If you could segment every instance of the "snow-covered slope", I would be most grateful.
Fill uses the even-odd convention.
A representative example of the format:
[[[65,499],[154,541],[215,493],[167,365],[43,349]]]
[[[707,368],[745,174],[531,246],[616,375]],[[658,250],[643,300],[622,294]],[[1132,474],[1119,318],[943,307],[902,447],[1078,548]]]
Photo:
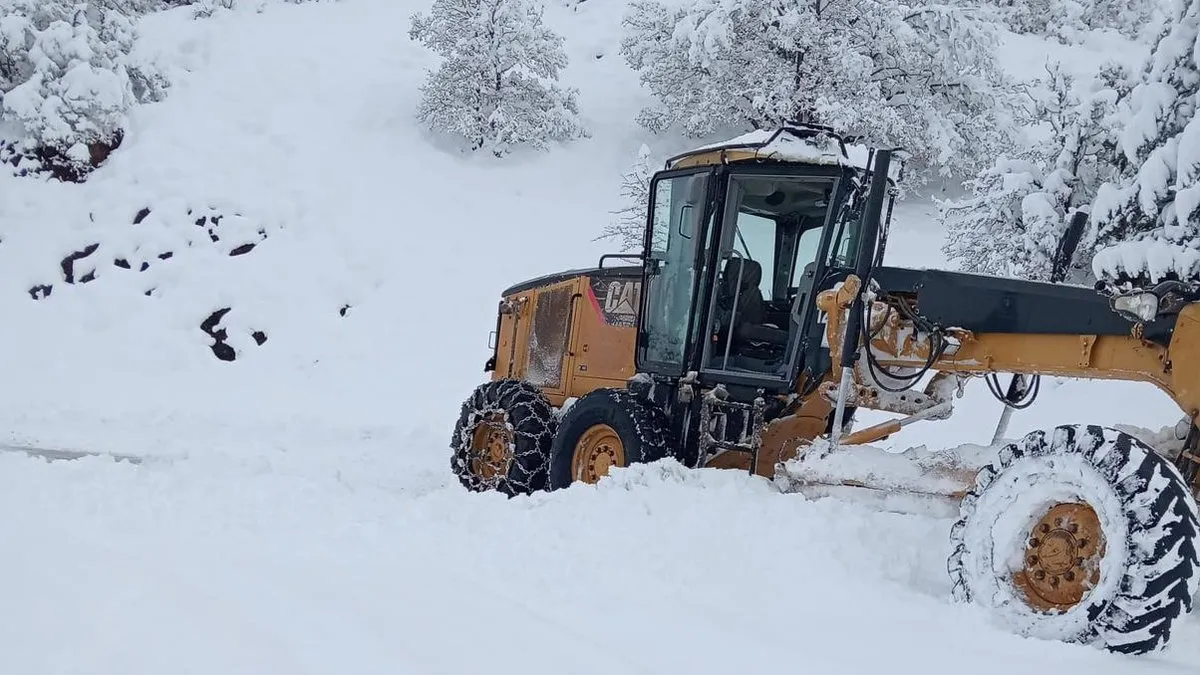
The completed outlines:
[[[448,153],[411,122],[427,53],[406,38],[407,18],[420,1],[348,0],[334,3],[275,5],[193,23],[183,9],[147,18],[141,46],[176,70],[177,84],[165,102],[138,110],[124,147],[84,185],[46,184],[0,176],[0,313],[7,328],[0,356],[0,438],[9,443],[117,452],[152,458],[138,466],[99,458],[53,464],[0,454],[0,596],[0,672],[201,673],[721,672],[804,668],[847,675],[910,667],[932,673],[1010,673],[1051,661],[1099,675],[1179,671],[1200,666],[1200,625],[1186,622],[1167,656],[1129,661],[1086,649],[1014,638],[972,609],[951,605],[945,567],[948,522],[786,495],[737,473],[667,474],[637,469],[602,485],[514,500],[464,493],[449,476],[446,443],[460,401],[481,378],[499,290],[522,278],[591,263],[610,246],[592,240],[618,203],[619,177],[648,139],[631,121],[645,97],[615,51],[620,3],[548,8],[547,20],[565,33],[590,138],[549,153],[494,161]],[[1150,387],[1047,382],[1038,407],[1015,415],[1012,433],[1066,421],[1171,425],[1179,413]],[[909,428],[890,442],[936,446],[989,440],[999,406],[979,385],[950,421]],[[888,255],[895,264],[938,265],[940,239],[927,204],[902,206]],[[200,323],[227,306],[222,323],[240,357],[218,362]],[[75,284],[64,283],[60,260],[99,245],[71,267]],[[52,284],[50,297],[34,301],[28,290]],[[679,147],[670,139],[650,142],[662,154]]]
[[[641,102],[633,74],[613,78],[615,56],[595,60],[599,44],[573,44],[572,77],[610,83],[581,97],[594,135],[570,151],[490,163],[436,150],[412,122],[419,83],[432,58],[403,35],[414,4],[355,0],[302,6],[278,5],[193,23],[186,8],[146,20],[144,49],[158,52],[164,62],[188,69],[165,102],[138,110],[125,147],[83,187],[0,178],[0,310],[13,327],[0,371],[27,384],[3,395],[5,414],[126,416],[185,411],[232,419],[321,415],[351,423],[413,417],[440,425],[486,358],[497,292],[510,282],[557,267],[591,265],[606,246],[591,241],[616,205],[616,182],[642,141],[628,120]],[[216,362],[200,323],[224,306],[230,343],[243,353],[236,366]],[[94,281],[67,285],[59,268],[63,256],[99,243],[99,249],[74,265],[77,282],[94,267]],[[52,283],[51,297],[33,303],[27,290]],[[250,242],[257,246],[245,255],[228,255]],[[268,338],[260,349],[251,337],[256,330]],[[215,228],[201,216],[223,213]],[[444,416],[429,421],[425,404]],[[133,224],[144,207],[150,215]]]

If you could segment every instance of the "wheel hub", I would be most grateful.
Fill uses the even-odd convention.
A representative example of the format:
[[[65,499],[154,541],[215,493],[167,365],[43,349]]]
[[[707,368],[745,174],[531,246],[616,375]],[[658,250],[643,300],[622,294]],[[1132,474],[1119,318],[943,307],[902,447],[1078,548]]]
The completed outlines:
[[[607,476],[611,466],[625,466],[625,453],[620,437],[614,429],[607,425],[599,424],[588,429],[576,444],[572,459],[572,473],[578,481],[593,484],[603,477]]]
[[[502,412],[491,412],[480,421],[473,431],[471,447],[471,470],[479,478],[490,481],[507,475],[512,458],[512,450],[514,438],[512,430],[508,428],[506,415]]]
[[[1098,515],[1089,505],[1078,503],[1053,505],[1034,525],[1027,535],[1023,566],[1014,576],[1013,582],[1024,594],[1029,606],[1042,612],[1065,611],[1079,604],[1100,579],[1099,563],[1105,552],[1105,543]]]

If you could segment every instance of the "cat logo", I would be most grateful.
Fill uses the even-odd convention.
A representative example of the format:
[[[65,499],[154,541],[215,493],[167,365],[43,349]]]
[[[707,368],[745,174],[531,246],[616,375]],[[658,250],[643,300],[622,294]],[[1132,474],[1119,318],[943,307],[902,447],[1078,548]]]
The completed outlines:
[[[614,280],[608,284],[607,293],[605,297],[604,311],[607,313],[632,316],[636,314],[635,301],[639,282],[629,281],[625,282]]]
[[[633,326],[636,320],[641,282],[639,280],[615,278],[592,278],[591,288],[593,301],[607,325]]]

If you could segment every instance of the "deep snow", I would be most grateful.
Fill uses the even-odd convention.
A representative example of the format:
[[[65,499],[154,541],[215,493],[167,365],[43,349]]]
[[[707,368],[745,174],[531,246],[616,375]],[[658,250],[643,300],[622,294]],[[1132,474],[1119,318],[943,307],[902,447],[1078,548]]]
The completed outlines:
[[[1007,675],[1051,661],[1098,675],[1183,672],[1200,667],[1200,621],[1183,623],[1167,655],[1130,661],[1079,647],[1016,638],[977,611],[949,601],[947,519],[870,511],[858,505],[782,494],[739,473],[633,470],[597,486],[514,500],[464,493],[449,475],[447,440],[461,400],[480,381],[499,290],[522,278],[591,263],[611,245],[592,241],[618,203],[619,178],[648,137],[630,121],[646,99],[615,51],[620,6],[583,3],[577,12],[550,5],[546,20],[568,35],[568,82],[581,87],[580,104],[593,136],[551,153],[497,161],[459,156],[412,124],[421,72],[433,59],[404,35],[415,2],[346,0],[300,6],[276,5],[192,23],[181,9],[144,20],[140,47],[174,69],[177,83],[165,102],[137,110],[126,144],[86,185],[66,186],[0,176],[0,312],[8,329],[0,359],[0,443],[116,452],[150,458],[139,466],[100,458],[51,463],[0,452],[0,598],[0,673],[200,673],[725,672],[806,669],[837,674],[903,670]],[[1015,414],[1010,435],[1062,422],[1123,422],[1156,428],[1175,423],[1179,411],[1148,385],[1047,382],[1035,408]],[[978,381],[950,420],[909,427],[886,445],[938,447],[989,440],[1000,408]],[[927,203],[902,204],[889,246],[892,264],[940,265],[940,235]],[[225,324],[243,357],[218,363],[198,325],[210,312],[231,305]],[[95,242],[101,245],[75,273],[96,269],[93,283],[64,285],[58,260]],[[219,243],[193,222],[210,207],[226,215]],[[657,157],[682,149],[677,139],[651,141]],[[35,303],[26,290],[53,282],[53,295]],[[252,252],[229,258],[232,248],[254,241]],[[249,336],[257,329],[269,337],[260,347]]]

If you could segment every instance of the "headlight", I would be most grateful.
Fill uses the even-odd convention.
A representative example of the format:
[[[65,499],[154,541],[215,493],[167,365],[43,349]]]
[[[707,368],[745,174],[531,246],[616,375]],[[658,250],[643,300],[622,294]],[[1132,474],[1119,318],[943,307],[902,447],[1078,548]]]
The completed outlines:
[[[1177,422],[1174,429],[1174,433],[1176,440],[1182,441],[1186,439],[1191,430],[1192,425],[1191,418],[1185,417],[1178,422]]]
[[[1150,322],[1154,320],[1158,314],[1159,304],[1159,299],[1157,295],[1151,292],[1139,292],[1115,297],[1112,302],[1112,309],[1130,321]]]

